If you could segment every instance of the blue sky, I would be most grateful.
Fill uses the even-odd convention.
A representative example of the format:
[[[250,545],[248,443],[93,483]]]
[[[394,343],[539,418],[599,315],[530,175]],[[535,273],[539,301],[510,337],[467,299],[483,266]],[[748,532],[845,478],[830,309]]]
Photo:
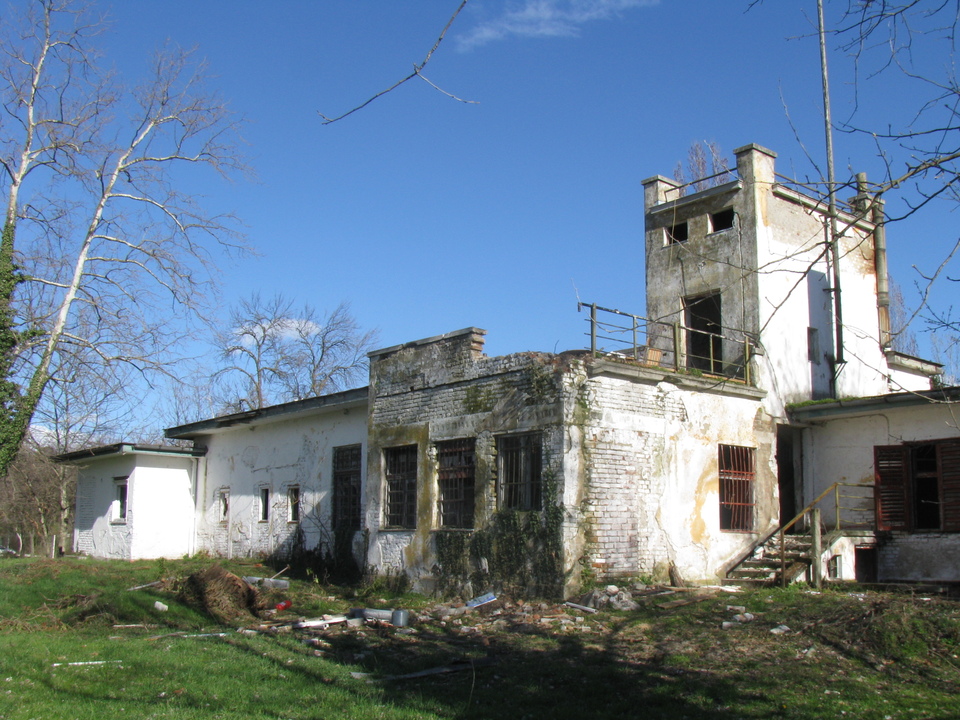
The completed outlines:
[[[247,0],[98,0],[111,17],[112,29],[100,45],[121,73],[135,77],[147,53],[167,41],[196,49],[209,63],[214,85],[247,122],[245,151],[258,180],[208,188],[208,205],[237,212],[260,256],[223,267],[226,303],[255,290],[266,296],[278,292],[325,310],[348,301],[361,326],[379,328],[381,347],[474,325],[487,329],[488,354],[583,347],[585,324],[576,311],[576,298],[640,314],[644,313],[642,180],[654,174],[670,175],[694,141],[710,140],[727,152],[753,141],[779,152],[778,172],[798,177],[816,175],[805,152],[822,164],[823,139],[814,0],[764,2],[748,10],[749,0],[470,0],[423,73],[441,89],[473,103],[460,103],[415,79],[340,122],[323,126],[319,113],[338,116],[405,76],[430,48],[460,0],[287,0],[278,3]],[[958,236],[951,206],[943,202],[889,232],[891,271],[909,296],[915,265],[931,272]],[[873,121],[903,121],[912,91],[910,87],[860,88],[857,116]],[[842,135],[835,150],[839,177],[861,169],[880,176],[872,144]],[[833,52],[834,117],[844,118],[855,109],[850,59]],[[944,287],[937,301],[950,305],[952,288]]]

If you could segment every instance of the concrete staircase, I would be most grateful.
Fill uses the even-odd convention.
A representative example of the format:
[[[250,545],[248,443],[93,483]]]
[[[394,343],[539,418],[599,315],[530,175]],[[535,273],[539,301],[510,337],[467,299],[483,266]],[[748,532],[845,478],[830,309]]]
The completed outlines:
[[[781,572],[782,568],[779,535],[777,532],[764,542],[756,546],[751,553],[726,573],[726,582],[734,585],[759,587],[776,585],[782,582]],[[794,581],[806,574],[811,564],[811,540],[809,535],[785,535],[786,583]]]

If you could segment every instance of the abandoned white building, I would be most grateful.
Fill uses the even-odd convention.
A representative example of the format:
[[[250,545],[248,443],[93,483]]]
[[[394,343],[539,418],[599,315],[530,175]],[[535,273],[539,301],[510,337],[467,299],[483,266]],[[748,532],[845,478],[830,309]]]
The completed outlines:
[[[736,150],[737,168],[699,193],[658,175],[645,181],[646,317],[588,306],[591,350],[487,357],[482,353],[484,331],[471,328],[372,352],[369,387],[169,428],[168,438],[193,441],[191,451],[122,445],[67,454],[61,459],[80,463],[75,546],[85,553],[110,557],[172,556],[202,550],[225,556],[269,553],[294,541],[340,549],[377,571],[406,573],[420,589],[476,591],[513,584],[555,594],[574,590],[583,579],[678,573],[692,582],[776,574],[777,564],[762,563],[755,550],[781,527],[818,500],[826,533],[812,564],[821,573],[895,580],[957,580],[960,555],[960,433],[951,404],[960,394],[931,386],[941,367],[891,350],[882,209],[863,189],[839,213],[835,234],[825,205],[789,187],[775,173],[775,153],[753,144]]]

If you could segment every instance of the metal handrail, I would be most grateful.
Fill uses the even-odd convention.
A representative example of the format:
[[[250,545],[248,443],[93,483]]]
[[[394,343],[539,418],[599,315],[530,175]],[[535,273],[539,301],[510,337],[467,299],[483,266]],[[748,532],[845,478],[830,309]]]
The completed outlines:
[[[690,363],[691,359],[702,360],[708,367],[707,374],[742,380],[748,385],[753,385],[750,363],[753,356],[753,344],[748,336],[743,339],[743,362],[723,368],[715,369],[723,360],[714,356],[714,338],[729,343],[741,341],[729,339],[725,335],[687,327],[678,322],[666,323],[618,310],[600,306],[595,303],[578,302],[578,311],[589,308],[590,338],[590,351],[594,356],[603,351],[598,348],[598,341],[608,340],[623,346],[623,352],[614,353],[621,356],[629,356],[638,361],[645,360],[646,365],[668,366],[661,359],[661,353],[673,353],[673,371],[682,371],[681,357],[686,357],[686,367],[695,369]],[[702,357],[683,352],[682,331],[708,337],[708,355]],[[648,336],[651,325],[670,330],[657,334],[657,341],[651,345],[640,345],[638,335],[642,333]],[[626,324],[621,325],[611,321],[598,320],[598,311],[626,318]],[[619,332],[630,337],[612,337]],[[740,333],[732,328],[720,328]]]

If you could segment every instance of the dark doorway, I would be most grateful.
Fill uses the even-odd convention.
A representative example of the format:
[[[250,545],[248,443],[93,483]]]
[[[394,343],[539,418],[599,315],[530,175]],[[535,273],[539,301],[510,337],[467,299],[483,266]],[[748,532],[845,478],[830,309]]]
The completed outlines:
[[[685,311],[687,367],[711,373],[721,373],[723,365],[722,360],[722,347],[721,300],[720,293],[684,298]]]
[[[878,554],[876,546],[859,546],[855,548],[855,578],[857,582],[866,583],[873,583],[878,581]]]
[[[785,524],[794,518],[799,511],[797,499],[798,482],[798,460],[800,445],[800,432],[796,429],[786,425],[777,425],[777,444],[776,453],[778,476],[780,515],[780,525]]]

